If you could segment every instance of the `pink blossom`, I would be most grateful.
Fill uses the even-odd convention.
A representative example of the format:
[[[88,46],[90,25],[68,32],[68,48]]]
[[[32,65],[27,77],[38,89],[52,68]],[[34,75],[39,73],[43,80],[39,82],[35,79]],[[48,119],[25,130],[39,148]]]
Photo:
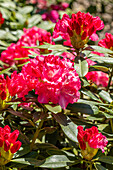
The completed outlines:
[[[0,27],[4,22],[4,18],[2,17],[2,13],[0,11]]]
[[[78,75],[75,70],[72,66],[73,64],[71,61],[64,59],[61,60],[58,56],[49,55],[47,56],[37,56],[37,58],[33,60],[29,63],[23,67],[22,72],[25,75],[29,76],[29,81],[31,82],[31,86],[34,87],[36,95],[37,93],[38,95],[38,101],[41,103],[47,103],[52,102],[55,104],[60,104],[63,109],[65,109],[68,104],[68,103],[72,103],[77,102],[78,98],[79,100],[80,95],[78,91],[81,87],[80,82]]]
[[[20,141],[16,141],[19,135],[19,131],[17,130],[16,130],[11,133],[11,130],[9,126],[7,124],[4,128],[0,127],[0,152],[1,150],[0,155],[0,165],[4,165],[8,163],[12,158],[15,152],[17,152],[20,148],[22,143]]]
[[[99,41],[98,45],[102,47],[103,47],[113,50],[113,35],[109,33],[106,33],[105,36],[105,38]]]
[[[106,146],[108,142],[107,138],[105,136],[98,132],[98,131],[97,127],[94,126],[88,129],[87,129],[84,131],[82,126],[78,126],[78,133],[77,138],[80,145],[81,151],[82,156],[86,159],[91,160],[96,154],[99,148],[100,150],[101,148],[102,152],[106,151],[104,149]]]
[[[53,33],[53,37],[56,38],[60,35],[65,39],[68,40],[68,36],[70,37],[71,43],[72,44],[74,48],[79,49],[79,48],[83,48],[84,46],[88,41],[90,38],[93,41],[97,40],[98,38],[96,31],[103,29],[104,26],[103,21],[101,21],[99,17],[93,17],[91,14],[87,13],[81,13],[80,11],[76,14],[72,14],[71,20],[67,14],[64,14],[62,19],[57,22]]]
[[[0,60],[9,65],[10,66],[15,65],[13,64],[19,65],[17,64],[22,64],[28,61],[29,61],[29,56],[27,55],[32,54],[28,51],[31,50],[29,51],[34,51],[38,55],[43,52],[44,53],[50,52],[49,51],[44,49],[38,50],[40,49],[26,48],[22,48],[25,46],[31,46],[29,47],[36,46],[37,44],[37,40],[39,43],[39,45],[41,45],[45,42],[53,44],[51,34],[45,30],[39,28],[34,26],[34,27],[27,29],[23,28],[24,33],[16,44],[12,43],[6,50],[1,53],[1,57]],[[15,58],[24,58],[26,59],[19,60],[15,60]],[[4,67],[6,67],[5,65]]]

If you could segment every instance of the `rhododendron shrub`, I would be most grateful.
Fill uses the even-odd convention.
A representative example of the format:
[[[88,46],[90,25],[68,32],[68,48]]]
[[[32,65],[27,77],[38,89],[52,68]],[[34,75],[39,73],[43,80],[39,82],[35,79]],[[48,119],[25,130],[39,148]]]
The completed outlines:
[[[19,141],[17,141],[17,139],[19,135],[19,131],[17,130],[16,130],[11,133],[11,130],[9,126],[7,124],[4,128],[0,127],[0,165],[4,165],[8,163],[12,158],[15,152],[16,152],[20,149],[21,145],[21,142]]]
[[[33,84],[35,91],[36,94],[38,94],[38,101],[41,103],[45,103],[54,102],[52,103],[57,104],[61,105],[61,106],[64,110],[68,104],[69,103],[73,103],[77,101],[79,99],[80,95],[78,91],[80,89],[81,85],[80,80],[76,71],[72,66],[72,64],[69,60],[63,59],[61,59],[57,56],[51,55],[47,55],[49,56],[37,56],[37,58],[29,61],[31,62],[29,63],[23,67],[22,72],[26,77],[30,76],[29,77],[31,84]]]
[[[99,17],[95,17],[88,13],[78,12],[69,17],[72,11],[71,9],[61,12],[69,6],[63,2],[57,2],[48,7],[47,1],[23,1],[11,1],[10,5],[15,6],[19,3],[19,14],[15,8],[10,17],[11,23],[7,20],[3,26],[7,26],[12,35],[19,34],[20,31],[13,29],[16,27],[23,30],[23,34],[16,43],[12,42],[8,48],[7,46],[10,41],[4,45],[5,48],[0,47],[1,51],[0,66],[5,67],[12,66],[9,68],[3,69],[0,73],[0,128],[0,143],[0,168],[5,169],[38,169],[53,169],[57,168],[70,169],[110,169],[113,163],[113,156],[112,152],[113,148],[112,136],[113,130],[113,87],[112,83],[113,69],[113,52],[112,35],[108,33],[105,34],[105,38],[99,41],[98,45],[89,45],[98,39],[97,32],[102,30],[104,26],[103,22]],[[48,15],[45,19],[50,20],[45,22],[41,20],[41,15],[45,13]],[[49,21],[57,22],[55,28],[50,28],[54,25]],[[23,144],[21,147],[21,142],[17,140],[19,134]],[[64,14],[62,19],[58,20],[60,14]],[[22,18],[24,12],[28,19]],[[13,23],[13,15],[15,15],[14,22],[14,27],[12,27]],[[23,5],[30,2],[29,7]],[[30,27],[35,24],[36,19],[37,26]],[[0,40],[0,44],[4,44],[4,41]],[[13,131],[11,134],[11,129],[20,129]],[[46,30],[40,29],[45,27]],[[21,22],[25,23],[21,26]],[[49,32],[45,31],[49,29]],[[71,4],[69,4],[70,9]]]
[[[106,146],[108,142],[107,138],[103,135],[101,134],[103,133],[99,133],[97,127],[93,126],[91,128],[87,129],[84,130],[86,131],[84,131],[82,126],[78,126],[78,133],[77,138],[80,146],[81,152],[81,153],[83,157],[84,158],[88,160],[91,160],[96,154],[99,148],[100,150],[101,148],[102,152],[106,151],[104,149]]]
[[[79,49],[84,47],[84,46],[88,41],[90,38],[93,42],[94,41],[98,40],[98,34],[97,36],[96,31],[103,29],[104,25],[103,21],[101,21],[99,17],[93,17],[91,14],[87,13],[86,14],[79,11],[77,14],[72,14],[71,20],[67,14],[64,14],[62,18],[62,19],[57,22],[53,33],[53,37],[56,38],[60,35],[65,39],[68,40],[70,37],[71,43],[75,49]]]

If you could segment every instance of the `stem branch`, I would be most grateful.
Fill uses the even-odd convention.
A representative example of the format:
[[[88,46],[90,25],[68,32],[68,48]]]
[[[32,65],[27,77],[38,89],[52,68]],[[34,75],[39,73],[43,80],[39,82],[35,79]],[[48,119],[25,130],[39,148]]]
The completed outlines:
[[[39,124],[39,125],[36,129],[36,131],[33,137],[32,142],[30,146],[30,152],[32,150],[36,140],[38,136],[44,121],[44,119],[42,119]]]

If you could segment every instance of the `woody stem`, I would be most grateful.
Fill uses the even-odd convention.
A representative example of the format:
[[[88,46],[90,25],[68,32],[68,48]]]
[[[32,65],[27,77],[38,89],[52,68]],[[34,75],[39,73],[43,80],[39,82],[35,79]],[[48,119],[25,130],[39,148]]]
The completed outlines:
[[[36,140],[42,127],[44,120],[45,119],[42,119],[39,124],[39,125],[36,129],[36,131],[33,137],[32,142],[30,146],[30,150],[32,150]]]
[[[107,88],[106,90],[108,91],[110,86],[113,74],[113,67],[112,67],[110,72],[109,77]]]

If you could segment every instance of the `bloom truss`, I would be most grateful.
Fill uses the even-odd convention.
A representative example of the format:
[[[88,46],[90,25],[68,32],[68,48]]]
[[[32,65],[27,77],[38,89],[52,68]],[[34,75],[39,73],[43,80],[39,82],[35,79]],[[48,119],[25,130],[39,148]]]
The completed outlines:
[[[90,38],[93,42],[94,41],[98,40],[98,34],[97,36],[96,31],[103,29],[104,26],[103,21],[101,21],[99,17],[93,17],[90,13],[86,13],[86,14],[79,11],[77,14],[72,14],[71,20],[67,14],[64,14],[62,19],[57,22],[53,33],[53,37],[56,38],[60,35],[61,35],[63,39],[69,40],[70,37],[71,43],[75,49],[79,49],[84,47],[84,46],[88,41]]]
[[[48,51],[43,49],[39,50],[40,49],[27,48],[23,48],[23,46],[31,46],[29,47],[36,46],[37,44],[37,40],[39,43],[39,45],[41,45],[45,42],[50,43],[51,45],[52,41],[52,38],[50,33],[45,30],[38,28],[35,26],[34,27],[27,29],[23,28],[24,33],[16,44],[14,43],[11,44],[6,50],[1,53],[1,57],[0,60],[5,63],[9,65],[10,66],[15,65],[13,64],[19,65],[17,64],[22,64],[28,61],[29,59],[28,60],[28,55],[32,53],[29,52],[29,50],[33,51],[38,54],[37,55],[41,53],[41,52],[46,53],[48,53]],[[15,60],[15,58],[22,58],[22,60]]]
[[[109,33],[106,33],[105,36],[105,38],[99,41],[98,45],[102,47],[109,48],[107,49],[113,50],[113,35]]]
[[[18,137],[19,133],[19,132],[20,131],[16,130],[11,133],[11,130],[9,126],[7,124],[4,128],[0,127],[0,165],[4,165],[8,163],[12,158],[15,152],[16,152],[20,149],[21,143],[20,141],[16,141]]]
[[[84,158],[88,160],[91,160],[96,154],[99,148],[103,151],[102,152],[106,151],[104,149],[104,146],[105,148],[108,142],[106,137],[100,133],[98,131],[97,127],[94,126],[88,129],[87,129],[84,131],[82,126],[78,126],[78,133],[77,138],[81,149],[81,153],[83,157]]]
[[[54,102],[52,103],[57,104],[61,105],[61,106],[64,110],[68,104],[71,103],[77,102],[78,98],[79,100],[80,95],[78,91],[81,87],[81,83],[78,75],[76,72],[76,70],[71,66],[74,64],[67,59],[60,59],[59,56],[49,55],[47,56],[37,56],[37,58],[35,59],[31,59],[29,63],[23,67],[22,72],[24,75],[24,77],[27,77],[28,81],[28,86],[29,86],[35,89],[35,93],[38,94],[38,101],[41,103],[45,103]]]

